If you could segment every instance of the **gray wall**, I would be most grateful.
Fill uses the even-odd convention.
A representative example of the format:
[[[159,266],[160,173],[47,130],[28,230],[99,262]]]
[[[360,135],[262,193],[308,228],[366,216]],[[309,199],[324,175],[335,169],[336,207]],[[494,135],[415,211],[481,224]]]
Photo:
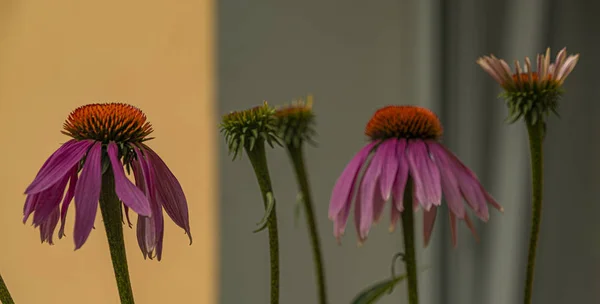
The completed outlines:
[[[566,44],[572,52],[581,52],[580,64],[567,82],[567,93],[561,106],[562,118],[549,120],[546,161],[547,187],[536,286],[535,303],[600,303],[600,241],[596,199],[599,187],[596,134],[600,133],[600,125],[595,118],[600,112],[596,97],[600,94],[594,83],[599,61],[593,57],[599,47],[593,38],[600,24],[593,15],[599,5],[583,0],[561,3],[542,0],[518,1],[498,1],[456,0],[439,3],[431,0],[373,1],[261,1],[219,0],[219,91],[220,113],[251,107],[267,100],[274,104],[282,104],[309,93],[315,94],[319,147],[306,149],[324,252],[331,303],[348,303],[357,292],[368,284],[388,276],[390,258],[403,247],[401,233],[388,234],[386,221],[373,229],[365,246],[357,249],[354,228],[349,224],[342,246],[336,244],[327,212],[330,192],[338,176],[351,158],[366,141],[363,133],[365,124],[377,108],[389,104],[417,104],[430,107],[439,114],[446,129],[444,143],[475,171],[489,191],[505,206],[504,215],[492,212],[490,222],[478,224],[481,242],[475,243],[465,226],[460,227],[459,248],[451,249],[446,217],[438,217],[431,246],[419,252],[419,262],[432,267],[421,276],[420,287],[423,303],[520,303],[527,242],[529,209],[527,141],[522,123],[507,126],[502,122],[507,112],[502,101],[497,99],[498,87],[475,63],[477,57],[491,52],[510,59],[536,55],[550,45],[554,52]],[[255,224],[262,216],[262,204],[256,181],[247,158],[233,162],[228,158],[225,145],[221,142],[221,303],[268,303],[268,266],[267,233],[252,234]],[[278,149],[268,152],[277,200],[280,229],[282,304],[316,303],[312,259],[303,218],[294,225],[295,181],[284,150]],[[406,300],[403,286],[380,303],[398,303]]]

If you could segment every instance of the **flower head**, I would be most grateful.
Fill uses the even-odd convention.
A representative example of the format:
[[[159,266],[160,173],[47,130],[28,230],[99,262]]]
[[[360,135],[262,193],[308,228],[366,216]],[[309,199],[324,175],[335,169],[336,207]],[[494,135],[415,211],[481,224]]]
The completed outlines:
[[[274,109],[265,101],[262,106],[259,106],[242,111],[235,111],[223,116],[220,128],[228,144],[229,154],[233,154],[233,160],[240,154],[241,149],[253,150],[257,141],[265,141],[273,148],[273,143],[280,144],[276,134],[277,132],[275,125]]]
[[[565,80],[575,67],[579,58],[579,54],[567,56],[565,47],[557,54],[556,61],[550,64],[550,51],[549,47],[544,55],[538,53],[536,62],[537,68],[534,72],[530,59],[526,56],[524,67],[520,65],[519,61],[515,59],[515,69],[514,74],[506,62],[492,55],[479,58],[476,62],[501,85],[505,91],[503,95],[507,101],[509,108],[509,118],[512,123],[522,116],[532,124],[549,115],[550,111],[556,113],[559,98],[563,92],[562,87]]]
[[[278,108],[275,113],[276,121],[276,125],[279,137],[283,140],[286,145],[295,147],[299,147],[303,142],[307,141],[314,144],[312,137],[317,133],[314,129],[315,117],[312,108],[313,99],[312,96],[308,96],[307,100],[298,100],[289,105]]]
[[[187,202],[179,182],[159,156],[145,144],[152,129],[145,116],[139,109],[129,105],[117,103],[89,104],[78,108],[71,113],[64,125],[63,133],[73,138],[64,144],[46,160],[33,181],[26,189],[27,196],[24,208],[24,223],[33,213],[33,225],[40,228],[42,242],[53,243],[53,234],[60,219],[59,239],[64,236],[65,220],[70,203],[74,199],[76,209],[74,231],[75,248],[80,248],[86,241],[93,227],[99,201],[103,174],[113,174],[115,183],[115,192],[122,202],[128,222],[130,209],[138,214],[137,231],[139,244],[145,257],[161,259],[164,227],[163,208],[173,221],[185,231],[191,239]],[[133,174],[135,184],[128,179],[124,167]]]
[[[463,197],[476,216],[486,222],[489,218],[487,202],[499,210],[503,209],[484,189],[473,172],[466,167],[458,158],[438,141],[442,135],[442,127],[436,115],[427,109],[414,106],[388,106],[377,111],[367,125],[365,133],[370,137],[370,142],[357,153],[347,166],[337,181],[332,192],[329,210],[329,217],[334,223],[334,235],[339,239],[343,235],[353,199],[355,200],[354,215],[355,222],[360,244],[366,239],[373,222],[379,221],[387,201],[391,199],[391,223],[390,230],[393,230],[401,212],[405,212],[403,200],[405,191],[412,191],[414,208],[422,207],[424,211],[424,231],[425,245],[429,241],[438,207],[440,206],[443,192],[449,211],[453,244],[456,244],[456,219],[464,220],[470,229],[474,232],[473,226],[463,202]],[[364,168],[364,174],[359,174]]]

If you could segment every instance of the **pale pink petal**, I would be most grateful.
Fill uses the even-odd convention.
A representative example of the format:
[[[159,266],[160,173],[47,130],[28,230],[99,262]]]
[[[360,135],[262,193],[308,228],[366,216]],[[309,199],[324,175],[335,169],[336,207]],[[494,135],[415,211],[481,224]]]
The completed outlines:
[[[454,173],[452,159],[446,154],[446,150],[438,142],[429,140],[427,143],[429,150],[432,154],[434,163],[438,166],[440,174],[442,191],[449,209],[460,219],[464,218],[465,210],[463,203],[462,194],[461,194],[457,178]]]
[[[431,235],[433,230],[436,217],[437,213],[437,208],[438,207],[434,206],[429,210],[430,211],[424,210],[423,215],[423,220],[424,242],[424,246],[427,247],[429,243]]]
[[[360,227],[360,233],[362,238],[366,238],[368,234],[374,218],[375,201],[376,191],[379,200],[380,190],[378,186],[378,180],[381,173],[387,151],[384,146],[385,140],[376,150],[368,165],[360,183],[360,199],[361,203],[360,206],[361,210]]]
[[[406,139],[398,139],[396,150],[398,162],[398,168],[394,184],[393,183],[392,190],[393,204],[395,205],[397,210],[401,212],[404,208],[403,203],[404,193],[409,173],[409,166],[406,153],[406,149],[407,143]]]
[[[561,68],[562,69],[558,70],[556,80],[560,82],[562,84],[567,77],[572,71],[575,67],[579,58],[579,54],[575,56],[569,56],[566,60],[564,64]]]
[[[86,241],[93,227],[98,207],[98,203],[101,189],[102,175],[102,167],[101,163],[102,153],[102,143],[96,143],[90,149],[88,153],[79,179],[76,185],[74,196],[76,211],[74,227],[74,231],[75,249],[79,249]]]
[[[371,142],[364,147],[353,157],[339,177],[333,189],[330,200],[329,213],[329,218],[333,220],[341,210],[351,203],[357,176],[371,151],[377,142]]]
[[[476,241],[479,242],[479,237],[475,229],[474,225],[471,220],[467,213],[464,219],[466,223],[466,224],[472,233]]]
[[[433,162],[430,156],[424,141],[420,140],[410,140],[407,149],[407,155],[411,176],[414,182],[415,192],[416,198],[420,204],[425,210],[429,210],[433,205],[437,206],[441,204],[441,190],[440,173],[437,167]]]
[[[387,139],[380,145],[379,149],[383,149],[383,160],[380,178],[380,186],[382,199],[385,201],[389,200],[396,177],[398,169],[398,161],[397,148],[398,140],[394,138],[392,139]]]
[[[149,216],[151,212],[148,200],[144,193],[129,180],[125,174],[123,167],[119,159],[117,146],[113,141],[108,144],[107,152],[110,160],[115,182],[115,192],[122,202],[138,214],[145,216]]]

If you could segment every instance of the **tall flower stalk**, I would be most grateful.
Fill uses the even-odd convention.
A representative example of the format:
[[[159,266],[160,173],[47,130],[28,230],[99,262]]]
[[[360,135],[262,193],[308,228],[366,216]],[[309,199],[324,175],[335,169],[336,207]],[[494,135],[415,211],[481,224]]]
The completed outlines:
[[[543,180],[543,141],[546,134],[546,125],[545,120],[551,112],[557,114],[558,103],[563,92],[562,86],[565,80],[577,64],[580,55],[567,55],[565,47],[557,54],[555,62],[551,63],[549,47],[544,55],[537,54],[537,70],[533,70],[530,59],[526,56],[524,66],[520,65],[519,61],[515,61],[515,69],[514,73],[505,61],[492,55],[479,58],[476,62],[501,85],[504,91],[501,95],[505,98],[509,111],[508,121],[512,123],[523,117],[529,136],[532,182],[532,212],[530,237],[524,294],[524,304],[530,304],[532,301],[536,256],[542,216]]]
[[[100,207],[106,232],[121,303],[135,303],[128,270],[122,227],[125,217],[130,226],[129,210],[138,213],[137,228],[138,243],[144,258],[161,260],[163,247],[164,225],[163,208],[171,219],[188,234],[191,243],[192,239],[190,229],[187,202],[180,184],[158,154],[145,144],[153,130],[142,111],[130,105],[118,103],[84,105],[74,110],[65,121],[63,133],[73,138],[61,146],[43,165],[35,178],[25,191],[27,195],[24,208],[24,223],[33,214],[33,225],[39,228],[41,240],[52,245],[54,233],[60,220],[59,238],[63,238],[67,212],[73,198],[75,205],[74,241],[76,249],[82,248],[92,231],[98,207]],[[125,171],[133,173],[135,184],[131,182]]]
[[[289,106],[282,107],[276,111],[278,133],[284,144],[292,163],[297,181],[300,191],[301,202],[305,212],[307,228],[308,228],[313,255],[317,288],[318,290],[318,303],[323,304],[328,304],[324,265],[314,206],[310,189],[309,180],[304,158],[304,142],[313,143],[312,138],[316,133],[314,130],[314,115],[312,109],[312,96],[309,96],[306,102],[301,100],[296,102]]]
[[[9,291],[1,275],[0,276],[0,303],[5,304],[14,304],[14,300],[13,300]]]
[[[274,143],[280,145],[274,124],[274,110],[265,101],[263,105],[243,111],[229,113],[223,117],[220,128],[227,142],[230,154],[236,159],[243,149],[246,152],[254,170],[262,196],[265,210],[265,214],[262,220],[258,223],[259,227],[255,232],[268,228],[269,238],[270,264],[270,304],[279,304],[279,282],[280,276],[279,259],[278,229],[275,202],[266,155],[265,142],[272,148]]]

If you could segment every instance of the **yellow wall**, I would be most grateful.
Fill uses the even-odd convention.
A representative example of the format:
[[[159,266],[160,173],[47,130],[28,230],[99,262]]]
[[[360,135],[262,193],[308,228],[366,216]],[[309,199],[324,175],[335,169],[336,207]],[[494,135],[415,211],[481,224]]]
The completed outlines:
[[[111,101],[121,101],[133,104],[144,110],[155,129],[155,139],[148,144],[161,155],[181,182],[189,202],[194,243],[191,247],[183,231],[169,221],[166,225],[164,256],[161,262],[144,260],[137,246],[134,229],[125,230],[132,282],[137,303],[216,303],[218,277],[215,143],[217,134],[214,104],[213,2],[209,1],[155,1],[127,0],[81,1],[77,0],[33,1],[0,0],[0,271],[10,288],[17,303],[119,303],[103,226],[99,217],[88,241],[81,250],[73,251],[72,229],[74,209],[69,213],[67,239],[58,240],[56,245],[40,244],[38,231],[21,223],[24,190],[46,158],[67,139],[60,131],[64,120],[72,109],[85,103]]]

